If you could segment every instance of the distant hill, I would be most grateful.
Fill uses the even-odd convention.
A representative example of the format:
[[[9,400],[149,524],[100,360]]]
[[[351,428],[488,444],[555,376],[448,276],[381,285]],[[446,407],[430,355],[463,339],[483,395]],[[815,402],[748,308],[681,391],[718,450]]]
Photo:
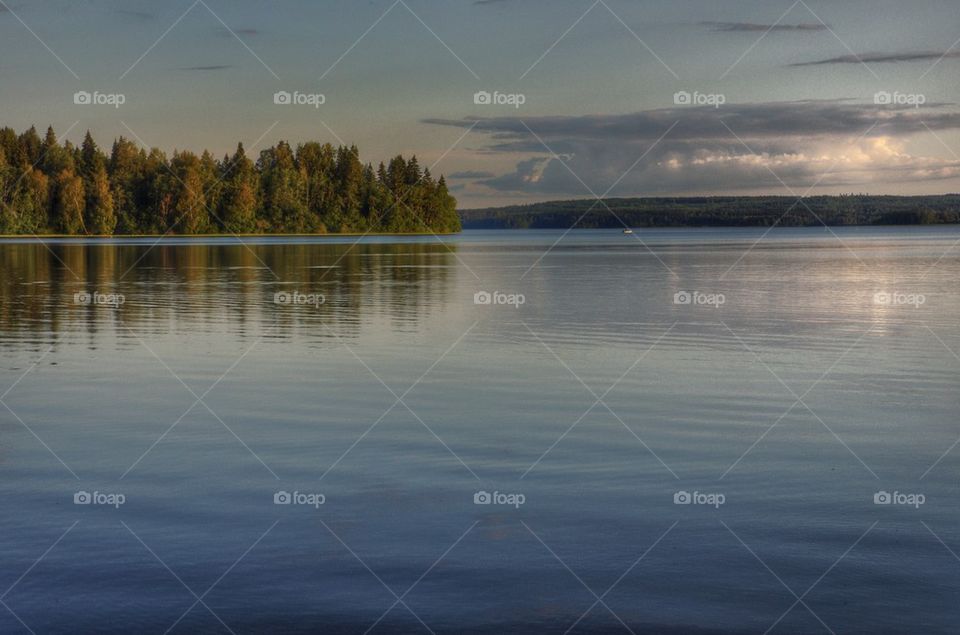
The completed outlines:
[[[618,228],[624,225],[609,211],[611,210],[629,227],[746,226],[819,226],[821,222],[831,225],[902,225],[960,223],[960,194],[918,196],[884,196],[854,195],[806,197],[800,202],[794,197],[695,197],[613,198],[604,200],[605,205],[592,199],[559,201],[495,208],[464,210],[459,211],[464,229],[569,228],[575,224],[579,228]]]

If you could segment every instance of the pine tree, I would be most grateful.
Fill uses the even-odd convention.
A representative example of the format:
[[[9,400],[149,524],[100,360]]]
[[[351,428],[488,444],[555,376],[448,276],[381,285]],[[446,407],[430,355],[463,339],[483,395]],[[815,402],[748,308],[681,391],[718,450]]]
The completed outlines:
[[[264,213],[272,232],[304,232],[315,228],[308,225],[308,212],[306,202],[306,176],[295,163],[293,154],[288,143],[280,141],[276,147],[261,153],[261,165],[264,199]]]
[[[177,178],[175,189],[173,212],[175,217],[175,228],[179,233],[188,234],[195,234],[204,233],[208,228],[208,215],[204,194],[202,173],[199,159],[191,153],[186,152],[175,155],[171,165]]]
[[[176,229],[175,224],[178,220],[174,213],[174,206],[176,194],[176,188],[179,184],[170,172],[170,168],[165,155],[159,149],[153,149],[143,162],[143,170],[142,185],[144,192],[144,204],[138,230],[143,233],[164,233],[170,230]]]
[[[204,215],[206,220],[207,228],[203,231],[209,231],[218,221],[216,216],[220,206],[224,188],[221,168],[210,152],[205,149],[200,158],[198,168],[203,196],[205,203]]]
[[[359,150],[354,146],[349,148],[342,147],[338,149],[336,161],[336,189],[338,196],[337,224],[334,229],[339,232],[357,231],[361,218],[362,196],[363,186],[362,182],[364,170],[363,166],[359,159]]]
[[[224,193],[221,216],[225,231],[238,234],[255,232],[256,228],[256,216],[258,204],[253,164],[247,157],[242,144],[238,144],[237,150],[232,158],[226,161],[225,176],[226,185]]]
[[[121,233],[134,233],[145,230],[146,225],[141,217],[147,205],[146,193],[143,180],[145,153],[132,143],[121,136],[113,145],[109,162],[109,177],[117,221],[116,230]]]
[[[339,222],[336,217],[339,213],[336,186],[334,182],[336,169],[336,152],[330,144],[321,144],[314,142],[309,142],[298,147],[296,161],[306,177],[307,190],[306,199],[311,222],[315,224],[319,231],[325,232]]]
[[[41,164],[43,172],[49,176],[55,176],[66,170],[74,171],[75,165],[71,154],[66,146],[60,146],[51,126],[39,147],[37,158],[32,160],[30,165]],[[32,150],[26,149],[28,156],[32,154]],[[27,134],[31,132],[36,135],[35,131],[32,127]],[[32,140],[27,142],[32,145]]]
[[[7,196],[9,184],[14,180],[13,171],[7,162],[6,156],[6,152],[2,146],[0,146],[0,195],[4,195],[0,200],[0,234],[11,234],[18,233],[17,208],[9,203]]]
[[[450,194],[444,177],[442,176],[438,179],[431,203],[432,208],[438,210],[437,226],[441,232],[456,233],[462,231],[462,226],[460,218],[457,212],[457,200]]]
[[[105,164],[104,158],[88,130],[82,143],[80,152],[81,158],[79,164],[79,170],[88,185],[99,168]]]
[[[22,155],[22,164],[24,167],[34,165],[40,161],[43,143],[38,134],[35,127],[31,126],[31,128],[22,134],[18,140]],[[48,138],[52,133],[52,128],[48,128]]]
[[[27,165],[26,158],[15,130],[9,127],[5,127],[0,130],[0,146],[5,156],[8,167],[14,169]]]

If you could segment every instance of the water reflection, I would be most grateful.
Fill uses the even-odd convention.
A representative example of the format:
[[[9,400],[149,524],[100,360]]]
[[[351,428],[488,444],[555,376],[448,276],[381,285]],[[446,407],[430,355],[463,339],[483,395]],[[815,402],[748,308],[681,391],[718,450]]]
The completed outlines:
[[[129,328],[143,333],[212,330],[243,335],[268,327],[272,337],[283,337],[300,328],[314,329],[319,334],[334,325],[338,337],[358,337],[363,322],[384,318],[393,330],[410,329],[446,300],[453,283],[456,246],[425,243],[365,244],[155,244],[63,243],[49,244],[18,242],[0,247],[0,346],[22,345],[28,334],[52,340],[68,329],[92,334]],[[277,292],[312,294],[323,297],[312,306],[282,306],[274,301]],[[79,293],[121,294],[123,302],[119,309],[74,297]]]

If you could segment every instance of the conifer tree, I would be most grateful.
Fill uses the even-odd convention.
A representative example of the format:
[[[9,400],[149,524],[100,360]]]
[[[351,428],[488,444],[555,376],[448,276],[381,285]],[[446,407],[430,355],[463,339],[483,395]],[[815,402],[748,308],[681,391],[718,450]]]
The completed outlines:
[[[121,233],[136,233],[143,230],[146,225],[142,218],[146,202],[145,189],[143,183],[143,165],[146,155],[133,143],[121,137],[113,143],[108,171],[117,222],[115,229]]]
[[[221,217],[223,221],[225,231],[238,234],[255,232],[256,228],[256,212],[258,204],[253,164],[246,156],[242,143],[238,147],[233,157],[225,161],[226,165],[224,170],[226,186],[224,191]]]
[[[178,233],[189,234],[196,234],[205,232],[208,228],[206,200],[205,200],[200,160],[190,152],[184,152],[179,154],[175,154],[172,163],[174,173],[176,177],[173,212],[175,217],[175,229]]]

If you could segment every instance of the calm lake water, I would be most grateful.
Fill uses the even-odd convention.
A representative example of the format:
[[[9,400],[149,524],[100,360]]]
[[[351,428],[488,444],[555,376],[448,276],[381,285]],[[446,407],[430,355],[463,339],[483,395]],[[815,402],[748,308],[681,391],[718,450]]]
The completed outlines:
[[[960,585],[960,320],[960,228],[720,230],[481,232],[438,238],[200,240],[0,241],[0,633],[414,633],[957,633]]]

